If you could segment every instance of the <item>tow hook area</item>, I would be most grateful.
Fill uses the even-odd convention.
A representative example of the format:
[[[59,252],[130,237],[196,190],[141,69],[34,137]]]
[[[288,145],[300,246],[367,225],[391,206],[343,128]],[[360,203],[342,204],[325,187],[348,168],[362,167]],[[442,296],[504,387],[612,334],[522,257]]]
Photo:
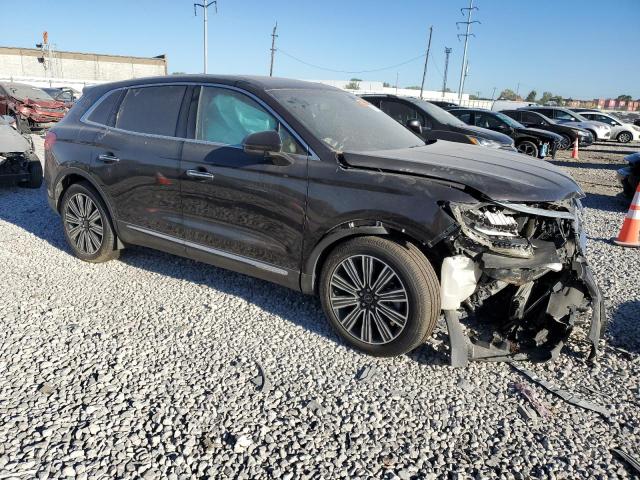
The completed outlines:
[[[500,266],[495,254],[485,261],[461,255],[447,257],[443,260],[441,275],[441,300],[450,340],[451,366],[462,367],[475,360],[492,361],[534,360],[543,361],[556,358],[572,332],[578,312],[585,311],[591,304],[592,314],[588,338],[591,344],[589,359],[596,357],[600,337],[605,329],[603,323],[605,317],[602,296],[591,271],[581,255],[574,258],[570,266],[564,266],[548,253],[540,252],[535,261],[522,259],[522,265],[513,259],[505,258],[505,264]],[[469,319],[476,327],[471,335],[465,334],[459,312],[462,307],[469,313]]]

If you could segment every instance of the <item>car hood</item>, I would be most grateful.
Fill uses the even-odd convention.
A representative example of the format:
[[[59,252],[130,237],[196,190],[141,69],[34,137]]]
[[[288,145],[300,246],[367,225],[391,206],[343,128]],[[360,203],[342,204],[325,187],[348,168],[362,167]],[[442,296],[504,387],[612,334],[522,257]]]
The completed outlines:
[[[23,102],[27,105],[31,105],[36,106],[53,109],[63,109],[66,105],[62,102],[54,100],[33,100],[28,98]]]
[[[563,138],[559,135],[549,131],[536,128],[526,128],[516,128],[516,131],[521,134],[526,134],[537,137],[543,139],[553,141],[559,141]]]
[[[487,139],[492,140],[501,144],[508,145],[513,145],[513,140],[507,135],[483,128],[469,125],[465,125],[463,126],[457,126],[457,128],[466,133],[483,138]]]
[[[29,141],[12,127],[8,125],[0,125],[0,154],[5,153],[23,153],[29,151],[31,148]]]
[[[628,155],[624,157],[624,160],[628,162],[629,164],[634,165],[639,164],[640,166],[640,152],[636,152]]]
[[[512,152],[496,149],[480,149],[472,145],[442,141],[438,141],[428,145],[405,149],[359,152],[343,152],[344,162],[349,166],[357,168],[365,168],[423,176],[465,185],[495,200],[510,202],[552,202],[582,196],[582,191],[572,178],[557,167],[545,161]]]

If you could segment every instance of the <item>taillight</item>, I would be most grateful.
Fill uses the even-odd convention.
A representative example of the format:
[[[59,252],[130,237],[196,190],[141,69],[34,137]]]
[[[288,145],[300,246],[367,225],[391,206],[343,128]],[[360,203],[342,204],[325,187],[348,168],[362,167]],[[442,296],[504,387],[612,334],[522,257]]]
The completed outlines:
[[[44,147],[45,151],[50,150],[56,142],[57,138],[56,134],[50,131],[46,134],[44,142]]]

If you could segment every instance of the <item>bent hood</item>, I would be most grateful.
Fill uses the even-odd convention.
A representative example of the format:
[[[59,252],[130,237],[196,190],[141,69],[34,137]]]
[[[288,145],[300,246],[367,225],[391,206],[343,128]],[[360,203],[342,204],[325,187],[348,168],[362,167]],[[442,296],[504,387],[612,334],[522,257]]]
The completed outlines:
[[[357,168],[368,168],[423,176],[463,184],[495,200],[511,202],[552,202],[582,196],[582,191],[574,180],[557,167],[545,161],[512,152],[496,149],[480,149],[475,146],[444,141],[438,141],[429,145],[404,149],[361,152],[343,152],[344,160],[348,165]]]

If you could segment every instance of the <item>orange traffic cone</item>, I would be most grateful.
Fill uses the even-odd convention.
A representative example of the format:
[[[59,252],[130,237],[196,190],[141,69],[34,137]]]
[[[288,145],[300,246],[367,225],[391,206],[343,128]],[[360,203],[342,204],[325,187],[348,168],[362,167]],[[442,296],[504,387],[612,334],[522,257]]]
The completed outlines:
[[[576,136],[573,147],[573,152],[572,150],[571,158],[575,159],[579,159],[578,138],[578,136]]]
[[[627,247],[640,247],[640,184],[638,184],[635,194],[617,239],[613,239],[615,244]]]

